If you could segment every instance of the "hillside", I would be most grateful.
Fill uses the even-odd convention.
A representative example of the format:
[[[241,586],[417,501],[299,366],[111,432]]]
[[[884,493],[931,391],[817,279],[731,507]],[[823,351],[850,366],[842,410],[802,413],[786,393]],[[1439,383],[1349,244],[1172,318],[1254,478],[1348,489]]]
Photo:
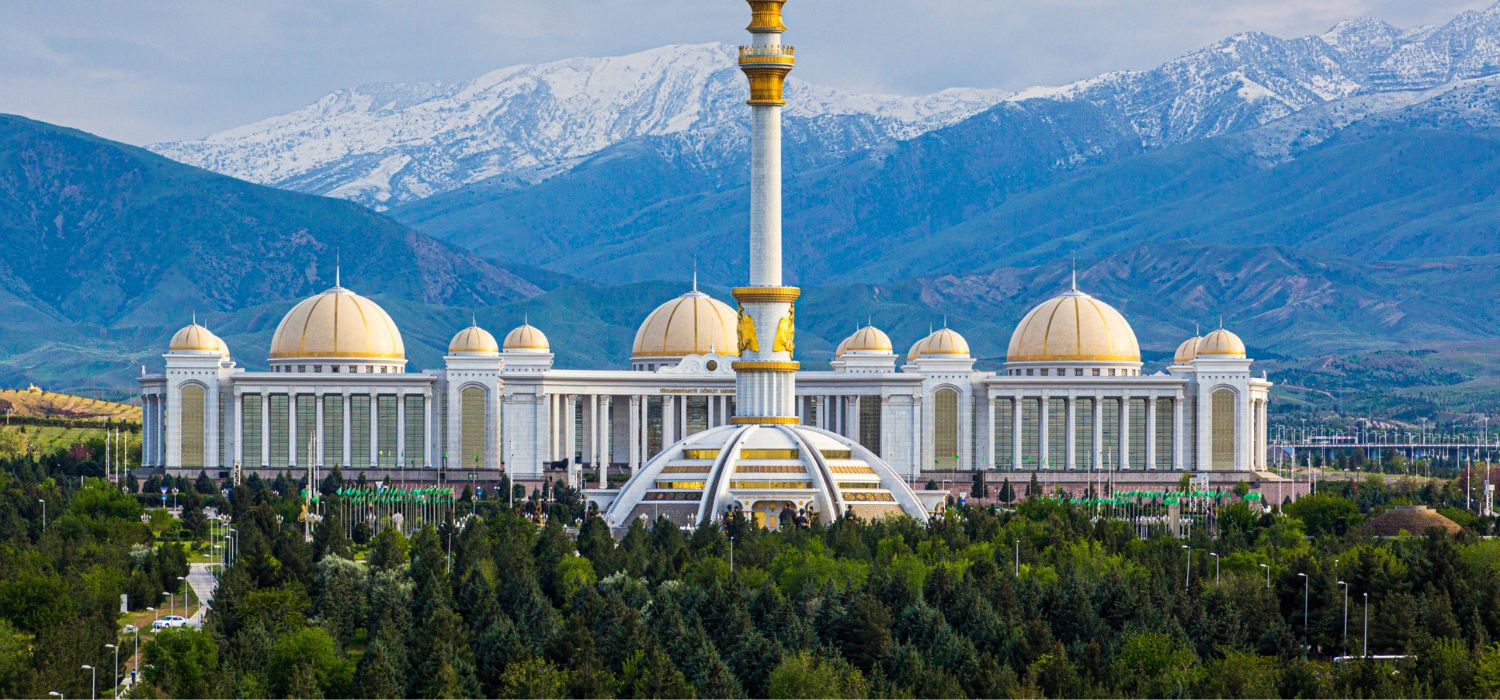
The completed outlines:
[[[255,185],[180,164],[144,150],[19,117],[0,115],[0,249],[0,325],[0,382],[15,384],[33,381],[60,389],[127,386],[133,366],[159,353],[172,332],[196,315],[213,323],[238,310],[277,301],[284,310],[290,301],[332,285],[335,261],[342,251],[344,279],[353,288],[436,304],[486,305],[536,295],[540,288],[504,268],[419,233],[355,204]]]
[[[25,389],[0,389],[0,413],[9,417],[79,419],[100,419],[140,423],[142,416],[140,407],[84,397],[45,391],[33,385]]]

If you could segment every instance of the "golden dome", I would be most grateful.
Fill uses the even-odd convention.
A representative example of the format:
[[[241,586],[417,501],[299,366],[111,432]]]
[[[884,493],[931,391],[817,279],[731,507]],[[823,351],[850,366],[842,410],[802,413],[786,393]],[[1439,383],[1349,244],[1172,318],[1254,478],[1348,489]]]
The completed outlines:
[[[933,333],[924,341],[921,351],[921,356],[949,355],[954,356],[967,356],[971,353],[967,341],[958,333],[946,327],[939,329]]]
[[[472,325],[457,333],[452,339],[448,348],[448,353],[487,354],[498,354],[500,350],[498,343],[492,334],[476,325]]]
[[[175,352],[217,352],[224,357],[229,357],[229,352],[226,344],[218,337],[205,327],[194,322],[176,332],[170,340],[168,350]]]
[[[632,349],[632,358],[675,357],[712,353],[725,356],[737,356],[737,313],[733,308],[695,289],[661,305],[649,314],[636,333]]]
[[[914,361],[921,357],[938,356],[967,356],[971,353],[967,341],[958,333],[946,327],[937,330],[915,343],[908,352],[907,361]]]
[[[1219,328],[1203,337],[1198,346],[1197,357],[1245,358],[1246,354],[1246,348],[1239,336],[1223,328]]]
[[[354,359],[405,360],[404,346],[399,330],[391,318],[378,304],[347,289],[336,286],[302,301],[285,315],[274,334],[269,357],[273,359],[322,358],[350,358]]]
[[[523,325],[514,329],[507,334],[504,340],[503,347],[506,352],[518,351],[543,352],[550,352],[550,344],[544,333],[528,323],[524,323]]]
[[[1121,314],[1109,305],[1075,289],[1043,302],[1031,310],[1018,325],[1010,340],[1007,356],[1007,362],[1064,361],[1083,362],[1140,362],[1139,346],[1132,328]]]
[[[879,329],[872,326],[867,326],[860,329],[840,343],[836,353],[839,357],[848,352],[882,353],[887,354],[893,353],[893,345],[888,335]]]
[[[846,350],[852,336],[843,339],[836,348],[834,355],[838,357],[842,356]]]
[[[1195,336],[1184,341],[1177,349],[1174,354],[1174,364],[1184,364],[1190,362],[1196,358],[1199,346],[1203,339],[1199,336]]]

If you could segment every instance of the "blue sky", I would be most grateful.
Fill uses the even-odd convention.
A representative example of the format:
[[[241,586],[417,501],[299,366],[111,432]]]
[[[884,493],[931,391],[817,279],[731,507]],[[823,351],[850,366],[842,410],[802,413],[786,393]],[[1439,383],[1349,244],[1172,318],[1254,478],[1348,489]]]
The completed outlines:
[[[8,3],[0,13],[0,110],[76,127],[132,143],[196,137],[299,107],[332,90],[368,82],[467,79],[498,67],[585,55],[612,55],[667,44],[741,40],[749,12],[741,0],[369,0],[216,0],[128,1],[52,0]],[[1443,22],[1462,11],[1488,6],[1493,0],[791,0],[787,6],[788,41],[803,46],[799,78],[853,90],[917,94],[950,86],[1021,87],[1062,83],[1111,70],[1146,68],[1236,32],[1255,30],[1285,36],[1319,33],[1340,19],[1372,15],[1404,27]]]

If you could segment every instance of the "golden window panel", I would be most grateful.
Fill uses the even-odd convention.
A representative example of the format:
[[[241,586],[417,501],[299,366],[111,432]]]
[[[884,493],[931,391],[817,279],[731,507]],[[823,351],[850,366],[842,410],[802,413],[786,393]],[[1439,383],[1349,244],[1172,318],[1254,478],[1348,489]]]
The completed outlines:
[[[487,394],[484,389],[472,386],[463,389],[460,396],[460,453],[454,467],[472,469],[486,466],[487,442]]]
[[[1236,403],[1234,391],[1226,389],[1218,389],[1211,394],[1211,469],[1217,471],[1234,469]]]
[[[873,468],[866,466],[840,466],[830,466],[831,471],[836,474],[875,474]]]
[[[735,471],[739,474],[806,474],[806,469],[801,463],[794,464],[781,464],[737,465]]]
[[[716,460],[719,454],[719,449],[686,449],[682,458],[693,460]]]
[[[182,439],[181,444],[181,465],[186,466],[205,466],[205,388],[199,385],[189,384],[181,388]]]
[[[935,393],[934,420],[934,468],[941,470],[952,470],[957,468],[959,447],[958,434],[958,392],[949,388],[942,388]]]
[[[694,501],[701,498],[701,492],[648,492],[645,496],[644,501]]]
[[[880,489],[882,485],[877,482],[841,482],[837,485],[842,489]]]
[[[654,486],[658,489],[693,489],[702,490],[705,485],[705,481],[656,481]]]
[[[702,465],[670,465],[664,467],[661,471],[662,474],[707,474],[710,467]]]
[[[794,448],[790,449],[741,449],[740,459],[757,459],[761,460],[782,459],[800,459],[799,449]]]
[[[807,481],[731,481],[731,488],[736,489],[800,489],[811,488],[811,483]]]
[[[845,501],[856,502],[894,502],[894,498],[889,492],[856,492],[852,493],[844,493],[843,497]]]
[[[820,454],[826,459],[852,459],[852,450],[820,450]]]

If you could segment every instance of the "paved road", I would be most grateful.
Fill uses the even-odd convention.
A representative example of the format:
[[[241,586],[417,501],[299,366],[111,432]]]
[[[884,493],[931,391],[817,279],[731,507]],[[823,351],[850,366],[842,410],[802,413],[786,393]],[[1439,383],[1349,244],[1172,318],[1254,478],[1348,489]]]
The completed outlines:
[[[187,580],[198,600],[203,603],[189,620],[189,625],[196,628],[202,626],[204,616],[208,608],[216,586],[216,580],[210,572],[210,566],[206,564],[190,564],[190,571]]]

